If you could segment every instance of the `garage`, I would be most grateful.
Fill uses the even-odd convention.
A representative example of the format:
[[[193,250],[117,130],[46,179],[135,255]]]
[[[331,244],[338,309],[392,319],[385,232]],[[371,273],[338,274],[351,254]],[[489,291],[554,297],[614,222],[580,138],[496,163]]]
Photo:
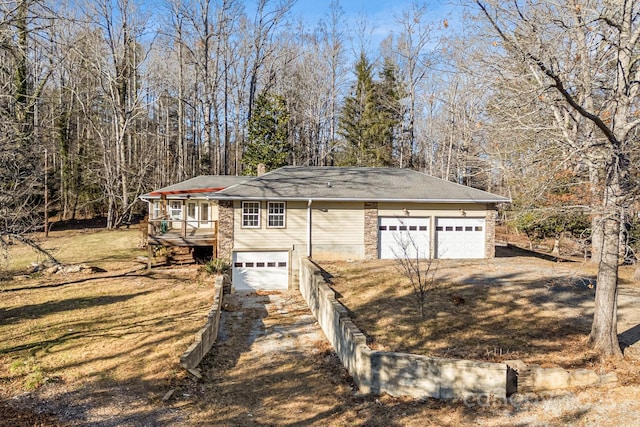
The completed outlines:
[[[436,253],[438,258],[443,259],[460,259],[485,258],[485,218],[436,218]]]
[[[287,290],[289,281],[289,251],[256,251],[254,252],[234,252],[232,264],[232,285],[236,291],[277,290]]]
[[[429,258],[430,249],[429,226],[430,218],[426,217],[421,218],[415,217],[380,217],[378,231],[379,253],[379,258],[384,259],[393,259],[405,256],[405,249],[408,256],[412,258],[416,257],[417,252],[421,258]]]

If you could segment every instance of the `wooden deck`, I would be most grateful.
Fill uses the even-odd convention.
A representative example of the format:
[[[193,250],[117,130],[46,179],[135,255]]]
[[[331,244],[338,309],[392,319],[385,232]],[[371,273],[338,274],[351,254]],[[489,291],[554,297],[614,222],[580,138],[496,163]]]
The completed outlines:
[[[184,246],[188,247],[201,246],[211,246],[216,247],[217,237],[217,221],[208,221],[209,227],[205,228],[192,226],[192,222],[172,220],[149,220],[147,243],[150,245],[175,246]]]

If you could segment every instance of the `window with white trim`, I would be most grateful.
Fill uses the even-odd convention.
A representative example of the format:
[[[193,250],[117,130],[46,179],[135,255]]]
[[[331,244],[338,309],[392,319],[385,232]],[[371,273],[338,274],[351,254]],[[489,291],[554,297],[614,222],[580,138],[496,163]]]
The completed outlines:
[[[182,218],[182,201],[178,200],[176,201],[171,201],[170,204],[170,218],[173,220],[181,220]]]
[[[285,228],[285,222],[286,206],[285,202],[268,202],[267,206],[268,208],[268,219],[267,224],[268,228]]]
[[[154,201],[152,205],[152,214],[150,219],[160,219],[162,216],[162,203],[159,201]]]
[[[242,202],[242,228],[260,228],[260,202]]]

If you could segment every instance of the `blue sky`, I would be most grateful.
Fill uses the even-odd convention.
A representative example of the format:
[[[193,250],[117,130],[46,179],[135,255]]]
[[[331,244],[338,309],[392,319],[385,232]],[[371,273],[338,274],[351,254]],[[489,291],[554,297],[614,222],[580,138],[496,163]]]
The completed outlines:
[[[345,33],[355,36],[357,29],[356,22],[365,16],[369,26],[368,30],[371,32],[368,49],[376,50],[383,39],[393,32],[397,34],[400,30],[397,18],[401,15],[402,11],[410,9],[411,5],[414,1],[410,0],[339,0],[339,4],[344,12],[344,17],[349,28]],[[459,27],[462,10],[453,0],[429,0],[416,3],[426,6],[427,14],[425,18],[426,23],[430,23],[435,27],[439,26],[446,19],[452,29]],[[293,17],[302,19],[309,28],[313,27],[321,20],[326,20],[329,13],[329,6],[332,0],[297,0],[291,12]],[[250,4],[252,0],[246,1],[247,11],[251,10]]]
[[[403,10],[409,9],[413,1],[409,0],[339,0],[339,4],[345,13],[345,17],[350,27],[362,16],[366,16],[376,39],[380,39],[392,32],[397,31],[396,17],[400,15]],[[300,18],[309,26],[313,27],[321,20],[325,19],[329,13],[330,0],[297,0],[291,12],[293,17]],[[447,18],[453,26],[461,13],[461,9],[455,5],[453,0],[428,0],[416,3],[426,5],[428,15],[427,20],[434,23],[440,23]],[[245,0],[246,8],[250,15],[252,10],[256,10],[252,6],[253,0]]]
[[[374,23],[382,25],[389,24],[398,13],[411,5],[412,1],[408,0],[343,0],[338,2],[344,11],[347,18],[354,18],[364,12]],[[330,0],[298,0],[294,6],[293,11],[294,15],[300,15],[305,17],[311,22],[316,22],[328,12]],[[431,0],[417,3],[426,5],[428,11],[432,12],[435,16],[444,18],[451,11],[457,10],[450,0]]]

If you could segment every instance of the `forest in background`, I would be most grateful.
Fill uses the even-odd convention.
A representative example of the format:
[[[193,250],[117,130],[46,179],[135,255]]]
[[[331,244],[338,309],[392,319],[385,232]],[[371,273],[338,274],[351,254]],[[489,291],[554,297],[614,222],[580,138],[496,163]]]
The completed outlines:
[[[379,46],[371,46],[372,25],[361,17],[357,28],[350,27],[338,1],[331,2],[323,19],[309,28],[290,14],[293,1],[259,0],[254,14],[249,17],[241,0],[174,0],[157,3],[151,11],[132,0],[72,2],[25,0],[0,2],[0,59],[0,108],[2,124],[3,180],[7,184],[7,208],[42,212],[45,174],[48,179],[49,206],[63,219],[99,215],[107,216],[109,229],[120,224],[139,208],[137,197],[144,192],[202,174],[253,174],[259,162],[273,168],[283,165],[345,165],[410,167],[442,178],[515,197],[505,166],[500,144],[488,134],[486,108],[492,83],[480,75],[470,55],[481,55],[472,46],[444,22],[431,22],[428,8],[415,2],[394,18],[398,32],[385,37]],[[18,223],[19,228],[39,226],[36,217],[33,223]]]
[[[365,15],[349,22],[338,0],[329,3],[324,17],[312,26],[290,12],[295,0],[260,0],[248,9],[242,0],[169,0],[152,4],[133,0],[65,1],[22,0],[0,2],[0,86],[0,104],[4,230],[20,233],[41,228],[46,185],[47,206],[60,220],[105,215],[108,229],[129,221],[140,209],[139,194],[201,174],[252,175],[260,162],[269,170],[284,165],[339,165],[408,167],[444,179],[511,197],[514,202],[504,218],[534,241],[567,233],[590,242],[607,172],[600,165],[608,135],[556,90],[553,78],[528,64],[520,51],[496,34],[482,2],[469,2],[455,24],[432,21],[428,6],[414,1],[392,17],[395,30],[373,46],[374,27]],[[607,1],[570,1],[560,7],[543,1],[504,7],[497,2],[493,17],[504,11],[505,25],[526,48],[550,63],[577,103],[606,124],[618,110],[605,104],[613,100],[604,92],[619,80],[610,53],[615,44],[603,35],[616,28],[615,8],[608,10]],[[631,101],[624,124],[631,143],[623,147],[628,176],[635,173],[637,100]],[[630,231],[636,222],[632,203],[627,203],[625,225]],[[637,27],[635,2],[631,7],[632,26]]]
[[[448,180],[512,197],[513,203],[503,217],[531,236],[571,233],[589,242],[591,259],[599,264],[598,289],[603,289],[606,316],[611,319],[619,260],[636,260],[632,240],[637,220],[639,45],[640,4],[636,1],[581,0],[551,1],[464,1],[463,23],[434,22],[427,7],[415,1],[391,18],[397,30],[372,47],[372,27],[365,17],[349,23],[338,1],[332,1],[324,18],[312,26],[291,15],[292,0],[258,0],[250,14],[242,0],[168,0],[152,4],[127,0],[68,1],[2,0],[0,4],[0,241],[4,246],[43,226],[43,212],[51,210],[61,219],[105,215],[108,229],[127,223],[140,207],[138,196],[146,191],[201,174],[253,174],[259,162],[271,169],[284,165],[343,165],[408,167]],[[615,328],[601,324],[591,336],[599,347],[614,348]]]

